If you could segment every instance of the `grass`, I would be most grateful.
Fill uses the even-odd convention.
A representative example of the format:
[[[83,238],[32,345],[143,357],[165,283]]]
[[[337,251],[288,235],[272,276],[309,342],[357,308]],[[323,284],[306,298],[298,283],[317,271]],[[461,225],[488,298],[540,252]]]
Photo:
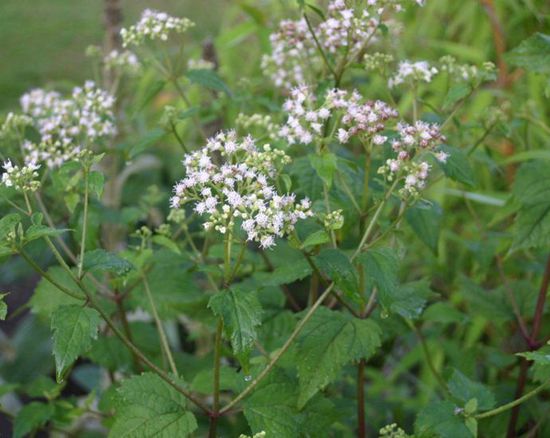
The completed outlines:
[[[0,59],[2,65],[0,69],[0,113],[15,106],[20,95],[31,88],[64,81],[81,82],[90,76],[90,64],[85,55],[85,50],[89,45],[102,43],[103,33],[102,0],[1,0],[0,5]],[[218,13],[223,7],[224,0],[122,0],[125,22],[129,24],[136,20],[143,9],[147,7],[164,10],[178,15],[187,16],[201,25],[193,29],[196,36],[204,38],[217,28],[224,14]]]

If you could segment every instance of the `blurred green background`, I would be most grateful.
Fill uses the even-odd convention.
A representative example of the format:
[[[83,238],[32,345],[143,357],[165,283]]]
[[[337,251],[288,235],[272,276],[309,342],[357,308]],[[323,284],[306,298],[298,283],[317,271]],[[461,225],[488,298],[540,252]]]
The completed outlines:
[[[90,77],[90,63],[85,55],[85,48],[92,44],[98,45],[102,43],[104,31],[103,24],[103,0],[0,0],[0,112],[16,104],[19,96],[30,88],[42,86],[47,83],[69,80],[80,81]],[[221,21],[224,17],[223,10],[229,2],[222,0],[121,0],[125,25],[136,21],[142,10],[148,7],[165,11],[181,16],[187,16],[200,25],[192,29],[196,37],[205,38],[220,27]]]

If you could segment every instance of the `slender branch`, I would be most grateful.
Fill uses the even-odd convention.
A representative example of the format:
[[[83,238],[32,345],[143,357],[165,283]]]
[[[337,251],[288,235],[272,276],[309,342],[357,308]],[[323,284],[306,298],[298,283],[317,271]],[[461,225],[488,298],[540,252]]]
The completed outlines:
[[[494,416],[513,408],[514,408],[522,404],[522,403],[535,396],[543,390],[550,384],[550,380],[546,381],[528,393],[517,399],[507,404],[501,406],[492,410],[479,414],[475,415],[475,419],[479,420]]]
[[[330,63],[323,48],[320,43],[317,37],[307,14],[304,11],[303,16],[305,20],[309,31],[316,45],[318,50],[320,53],[325,64],[332,75],[337,81],[337,74]]]
[[[364,359],[361,359],[357,367],[357,409],[358,425],[358,429],[357,438],[366,438],[365,406],[365,391],[364,393],[365,367],[366,363]]]
[[[178,372],[164,329],[155,304],[146,275],[142,275],[142,279],[145,291],[151,307],[152,314],[156,324],[162,346],[168,360],[172,373],[178,378]]]
[[[78,264],[78,278],[81,279],[83,275],[83,269],[85,248],[87,235],[88,206],[89,200],[89,169],[86,167],[84,170],[84,178],[85,182],[84,193],[84,204],[83,217],[82,232],[80,246],[80,254]]]

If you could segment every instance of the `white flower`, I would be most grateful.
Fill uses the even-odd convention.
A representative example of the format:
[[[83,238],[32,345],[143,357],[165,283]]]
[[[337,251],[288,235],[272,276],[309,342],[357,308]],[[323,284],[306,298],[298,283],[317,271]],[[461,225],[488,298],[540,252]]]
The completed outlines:
[[[182,34],[195,24],[188,19],[173,17],[165,13],[149,9],[145,9],[142,13],[140,20],[134,25],[127,29],[125,28],[120,31],[124,47],[132,45],[141,45],[147,40],[157,40],[166,41],[171,33]]]
[[[33,162],[31,162],[24,166],[14,165],[9,159],[3,163],[3,167],[4,171],[0,182],[7,187],[12,187],[19,191],[36,191],[40,186],[40,181],[38,181],[38,170],[40,166]]]
[[[426,61],[411,62],[411,61],[406,60],[399,63],[398,70],[395,75],[388,80],[388,86],[392,88],[409,80],[417,82],[431,82],[433,76],[438,73],[438,69],[432,66]]]

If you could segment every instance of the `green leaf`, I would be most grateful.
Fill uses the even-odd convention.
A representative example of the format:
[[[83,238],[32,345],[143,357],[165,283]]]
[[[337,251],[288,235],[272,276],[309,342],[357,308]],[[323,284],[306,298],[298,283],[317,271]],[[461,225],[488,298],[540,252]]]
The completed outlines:
[[[8,234],[14,230],[16,225],[20,222],[21,218],[19,214],[15,213],[3,216],[0,220],[0,241],[4,240]]]
[[[535,362],[538,365],[546,366],[550,366],[550,357],[549,348],[546,348],[546,352],[541,350],[539,351],[520,353],[515,354],[517,355],[526,358],[527,360]]]
[[[472,187],[476,185],[474,173],[467,156],[461,149],[446,145],[442,145],[438,148],[449,155],[445,163],[438,162],[446,176],[456,181]]]
[[[115,421],[110,430],[109,437],[116,438],[141,438],[154,436],[159,438],[188,437],[197,427],[197,423],[193,414],[185,409],[186,401],[183,395],[178,392],[154,373],[144,373],[139,376],[134,376],[123,382],[118,391],[119,398],[116,409]]]
[[[54,414],[54,408],[52,405],[39,402],[31,402],[23,407],[18,413],[15,419],[13,434],[13,438],[22,438],[29,435],[34,430],[45,425],[51,418]]]
[[[117,337],[113,336],[102,336],[94,342],[90,350],[84,355],[95,363],[111,371],[123,371],[131,369],[132,355]]]
[[[51,283],[46,278],[41,278],[36,288],[30,301],[31,311],[33,313],[49,319],[54,312],[62,305],[78,304],[82,304],[82,301],[67,295]],[[57,283],[74,292],[79,292],[78,286],[66,270],[60,266],[54,266],[47,270],[48,275]],[[93,285],[90,284],[88,279],[84,279],[85,285],[93,291]]]
[[[96,310],[76,305],[68,305],[59,307],[52,316],[51,325],[53,332],[53,338],[54,344],[53,349],[56,365],[56,377],[57,381],[62,381],[67,370],[77,358],[81,354],[89,350],[92,344],[92,340],[97,338],[100,316]]]
[[[418,238],[430,248],[435,255],[437,251],[442,219],[442,210],[438,203],[421,201],[412,207],[408,209],[405,216],[407,221],[416,234]]]
[[[443,109],[447,110],[451,108],[458,102],[467,96],[471,91],[471,87],[464,83],[459,83],[459,84],[452,86],[445,97],[443,104]]]
[[[418,415],[415,424],[415,430],[419,436],[433,436],[433,434],[441,438],[470,438],[474,437],[469,429],[465,424],[465,421],[457,410],[455,405],[448,401],[434,401],[427,405]]]
[[[357,275],[356,270],[346,255],[341,251],[337,249],[328,248],[323,250],[315,257],[315,261],[320,270],[335,283],[337,288],[343,291],[349,297],[356,301],[361,301],[363,298],[359,291]]]
[[[90,192],[95,194],[97,198],[101,198],[103,192],[104,184],[104,177],[103,173],[96,171],[91,171],[88,176],[88,183]]]
[[[472,380],[456,369],[455,369],[448,383],[449,390],[454,397],[466,404],[474,398],[477,402],[477,406],[479,410],[487,410],[492,409],[495,405],[495,398],[491,391],[484,385],[478,382]]]
[[[337,379],[343,366],[352,361],[362,359],[369,359],[380,345],[380,337],[381,331],[374,321],[354,318],[345,313],[333,311],[321,306],[316,312],[304,328],[297,342],[296,349],[296,356],[300,389],[300,393],[298,401],[298,408],[303,407],[309,399],[328,384]]]
[[[310,154],[309,157],[310,163],[317,173],[318,176],[324,181],[328,188],[332,187],[333,177],[337,169],[337,158],[335,154],[329,153],[325,153],[322,155],[316,155]]]
[[[273,272],[267,275],[265,281],[265,286],[276,286],[289,284],[307,277],[312,274],[312,269],[304,258],[296,260],[292,260],[292,263],[285,264],[276,268]]]
[[[257,297],[256,292],[242,289],[237,285],[227,290],[217,293],[211,297],[208,305],[216,315],[222,317],[224,324],[224,330],[227,336],[230,338],[232,347],[235,354],[247,353],[257,338],[257,332],[256,328],[261,324],[262,309]]]
[[[361,254],[357,259],[364,267],[367,281],[378,288],[381,303],[386,309],[390,308],[393,302],[393,297],[398,287],[398,279],[399,259],[393,250],[389,248],[378,248],[374,249],[370,249],[366,252]]]
[[[5,319],[7,315],[7,310],[8,310],[6,302],[5,303],[4,297],[8,295],[7,293],[0,293],[0,320],[5,320]]]
[[[414,319],[419,317],[423,311],[429,297],[433,296],[434,294],[431,290],[427,281],[421,280],[400,285],[392,291],[391,295],[386,299],[385,304],[390,311],[397,313],[405,318]]]
[[[32,242],[30,241],[36,240],[43,237],[51,237],[60,235],[67,231],[67,229],[59,229],[51,228],[47,226],[39,224],[34,224],[29,227],[26,231],[24,237],[25,243]]]
[[[508,63],[515,66],[524,68],[529,71],[537,73],[550,73],[550,35],[546,35],[541,33],[536,33],[527,39],[521,42],[519,46],[506,54],[505,57]]]
[[[200,85],[206,88],[211,89],[217,91],[225,92],[227,95],[231,95],[231,91],[226,84],[214,70],[204,69],[194,69],[187,71],[186,76],[192,83]]]
[[[172,240],[166,236],[158,234],[152,237],[152,241],[158,245],[162,246],[168,249],[177,254],[181,255],[181,251],[176,243]]]
[[[521,207],[515,223],[515,237],[513,245],[513,249],[521,249],[547,247],[550,243],[550,174],[546,163],[539,161],[534,161],[522,165],[517,173],[515,182],[513,188],[513,192]]]
[[[303,242],[300,248],[307,248],[313,246],[321,245],[330,241],[330,237],[325,230],[318,230],[307,236]]]
[[[97,249],[85,253],[84,258],[83,269],[86,271],[94,271],[109,272],[119,276],[123,276],[135,268],[130,262],[112,253],[110,253],[102,249]]]

